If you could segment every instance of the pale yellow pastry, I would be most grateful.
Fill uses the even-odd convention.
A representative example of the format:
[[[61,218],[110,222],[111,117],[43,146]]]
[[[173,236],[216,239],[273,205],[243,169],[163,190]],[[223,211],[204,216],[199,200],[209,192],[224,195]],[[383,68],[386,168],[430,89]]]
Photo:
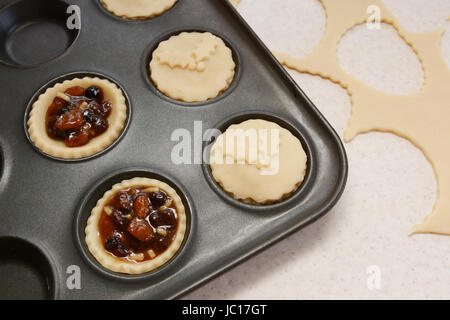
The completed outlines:
[[[166,95],[177,100],[189,102],[199,102],[208,100],[216,97],[230,86],[235,74],[235,63],[232,56],[232,51],[226,45],[222,39],[208,32],[203,33],[195,32],[182,32],[181,34],[170,37],[167,41],[162,41],[152,55],[152,59],[150,63],[150,68],[151,78],[157,88]]]
[[[111,190],[106,192],[93,209],[87,223],[85,231],[86,235],[85,240],[90,252],[102,266],[111,271],[128,274],[140,274],[151,271],[167,263],[178,251],[183,243],[186,231],[186,217],[185,208],[180,197],[175,190],[166,183],[153,179],[137,177],[114,185]],[[161,193],[165,197],[157,197]],[[145,211],[143,203],[147,206]]]
[[[45,91],[32,106],[27,124],[30,138],[36,147],[46,154],[56,157],[67,159],[79,159],[93,155],[109,147],[120,135],[124,127],[127,117],[127,108],[124,96],[121,89],[115,84],[105,79],[85,77],[81,79],[77,78],[59,83]],[[46,119],[46,115],[49,108],[56,97],[63,99],[70,99],[64,93],[67,89],[78,86],[85,89],[94,86],[100,87],[103,92],[104,99],[109,101],[112,106],[110,114],[107,118],[108,122],[108,127],[106,131],[91,139],[87,144],[77,147],[68,147],[64,141],[52,138],[47,134]]]
[[[144,19],[152,17],[157,16],[170,9],[178,0],[101,0],[101,3],[105,9],[117,16],[130,19]]]
[[[303,181],[306,172],[307,162],[307,157],[299,140],[288,130],[273,122],[259,119],[245,121],[239,124],[232,125],[221,135],[217,138],[210,152],[210,166],[213,177],[227,193],[231,194],[234,198],[245,202],[261,204],[268,204],[278,202],[286,198],[296,191]]]
[[[448,144],[450,133],[448,122],[450,115],[450,92],[447,87],[450,82],[450,69],[442,57],[440,43],[445,31],[444,27],[425,33],[416,33],[406,30],[381,0],[347,0],[343,1],[321,0],[328,18],[323,37],[312,53],[303,58],[296,58],[283,53],[275,53],[279,61],[287,67],[303,72],[318,75],[342,86],[351,95],[352,107],[351,117],[344,138],[349,142],[359,134],[375,131],[392,133],[407,139],[422,151],[433,167],[438,185],[437,199],[432,210],[423,222],[414,226],[411,233],[432,233],[450,235],[450,155]],[[421,91],[408,95],[388,94],[371,87],[347,73],[341,66],[337,57],[337,46],[344,33],[365,21],[372,22],[376,11],[381,15],[379,21],[390,24],[397,30],[400,37],[414,50],[421,62],[426,77]]]
[[[231,2],[233,6],[237,6],[240,2],[240,0],[230,0],[230,2]]]

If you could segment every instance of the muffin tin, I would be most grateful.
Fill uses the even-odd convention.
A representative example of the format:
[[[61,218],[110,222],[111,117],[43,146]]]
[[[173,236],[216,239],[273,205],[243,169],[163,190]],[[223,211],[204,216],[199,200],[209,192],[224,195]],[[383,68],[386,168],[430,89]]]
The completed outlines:
[[[68,15],[66,11],[68,4],[59,0],[30,0],[10,1],[0,0],[0,120],[0,166],[0,293],[8,293],[8,297],[67,299],[108,298],[137,299],[165,299],[178,297],[289,234],[322,216],[336,203],[344,188],[347,176],[347,159],[340,139],[320,113],[230,4],[228,0],[180,0],[173,8],[159,16],[144,20],[128,20],[113,16],[96,1],[71,0],[81,8],[82,30],[67,30],[62,35],[61,28]],[[266,206],[251,205],[237,201],[224,192],[212,178],[208,164],[175,165],[171,160],[171,150],[179,142],[171,140],[171,134],[178,128],[185,128],[194,136],[194,121],[201,121],[203,133],[209,128],[225,129],[230,125],[250,118],[262,118],[279,123],[300,139],[308,156],[308,171],[302,186],[288,199],[280,203]],[[100,266],[89,252],[84,241],[84,229],[89,215],[96,202],[114,183],[137,176],[156,178],[168,183],[178,191],[187,210],[188,228],[184,244],[176,256],[165,265],[149,273],[137,276],[113,273]],[[128,121],[121,137],[108,149],[92,157],[74,161],[53,158],[39,152],[28,139],[26,122],[31,105],[46,88],[57,82],[86,75],[97,76],[114,82],[121,87],[127,97]],[[156,89],[149,78],[148,64],[152,51],[159,42],[176,33],[193,30],[210,32],[221,37],[232,50],[237,67],[235,78],[229,89],[215,99],[200,103],[184,103],[168,98]],[[81,289],[69,288],[66,283],[78,266],[81,274]],[[193,141],[193,150],[207,151],[213,141],[206,136],[204,141]],[[26,39],[32,39],[37,46],[33,47]]]

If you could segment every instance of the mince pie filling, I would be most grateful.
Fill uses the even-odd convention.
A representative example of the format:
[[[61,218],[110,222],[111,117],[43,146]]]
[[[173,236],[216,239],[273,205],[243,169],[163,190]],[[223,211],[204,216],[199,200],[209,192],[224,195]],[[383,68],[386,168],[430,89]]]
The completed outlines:
[[[98,227],[100,238],[105,250],[114,256],[132,262],[139,262],[151,260],[165,252],[172,242],[177,232],[178,220],[177,208],[175,202],[162,190],[149,187],[134,186],[134,187],[122,190],[113,195],[106,203],[101,214]]]
[[[106,131],[109,127],[108,118],[113,108],[112,103],[108,100],[104,100],[103,90],[99,87],[94,85],[86,88],[78,86],[71,87],[65,90],[64,93],[58,93],[49,107],[46,114],[46,131],[49,137],[55,139],[64,141],[67,147],[79,147],[87,144],[89,140],[100,135]]]

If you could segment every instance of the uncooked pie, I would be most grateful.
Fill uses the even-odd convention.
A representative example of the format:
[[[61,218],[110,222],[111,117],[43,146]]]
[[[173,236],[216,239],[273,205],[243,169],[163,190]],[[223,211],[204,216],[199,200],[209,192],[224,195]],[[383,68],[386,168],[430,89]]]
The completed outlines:
[[[238,124],[231,125],[224,133],[217,138],[210,151],[210,166],[213,177],[222,188],[236,199],[247,203],[263,205],[280,202],[294,193],[304,181],[307,165],[307,156],[300,141],[288,130],[280,126],[276,123],[260,119],[251,119]]]
[[[178,0],[100,0],[104,8],[113,14],[119,17],[130,19],[144,19],[152,17],[157,16],[170,9]]]
[[[30,138],[37,148],[49,155],[56,157],[68,159],[78,159],[93,155],[107,148],[118,138],[124,127],[127,116],[127,108],[123,92],[113,83],[105,79],[85,77],[81,79],[77,78],[59,83],[45,91],[32,106],[29,116],[28,125],[28,130]]]
[[[185,208],[180,197],[175,190],[166,183],[153,179],[137,177],[130,180],[125,180],[115,185],[98,201],[89,218],[86,229],[86,242],[90,251],[100,264],[111,271],[129,274],[139,274],[151,271],[165,264],[178,252],[184,240],[186,229],[186,217]]]
[[[227,47],[222,39],[208,32],[183,32],[160,43],[158,47],[154,50],[150,64],[150,72],[152,81],[158,89],[160,91],[169,97],[178,100],[188,102],[200,102],[215,98],[227,89],[233,81],[236,65],[233,58],[231,49]]]

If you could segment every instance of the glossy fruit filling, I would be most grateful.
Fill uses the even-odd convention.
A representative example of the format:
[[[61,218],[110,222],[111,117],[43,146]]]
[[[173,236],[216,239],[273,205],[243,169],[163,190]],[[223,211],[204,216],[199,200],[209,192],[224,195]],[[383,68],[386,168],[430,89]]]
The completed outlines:
[[[87,144],[89,140],[103,133],[107,130],[109,125],[107,119],[111,113],[112,107],[112,103],[104,98],[102,89],[97,86],[91,86],[86,89],[76,86],[67,89],[64,93],[59,93],[47,110],[46,117],[46,129],[48,136],[54,139],[63,140],[68,147],[79,147]]]
[[[108,201],[105,205],[99,221],[99,227],[100,237],[105,249],[114,256],[134,262],[139,262],[153,259],[168,249],[176,234],[178,223],[177,209],[171,198],[162,190],[157,190],[153,188],[139,187],[134,187],[129,189],[119,191],[113,196]]]

